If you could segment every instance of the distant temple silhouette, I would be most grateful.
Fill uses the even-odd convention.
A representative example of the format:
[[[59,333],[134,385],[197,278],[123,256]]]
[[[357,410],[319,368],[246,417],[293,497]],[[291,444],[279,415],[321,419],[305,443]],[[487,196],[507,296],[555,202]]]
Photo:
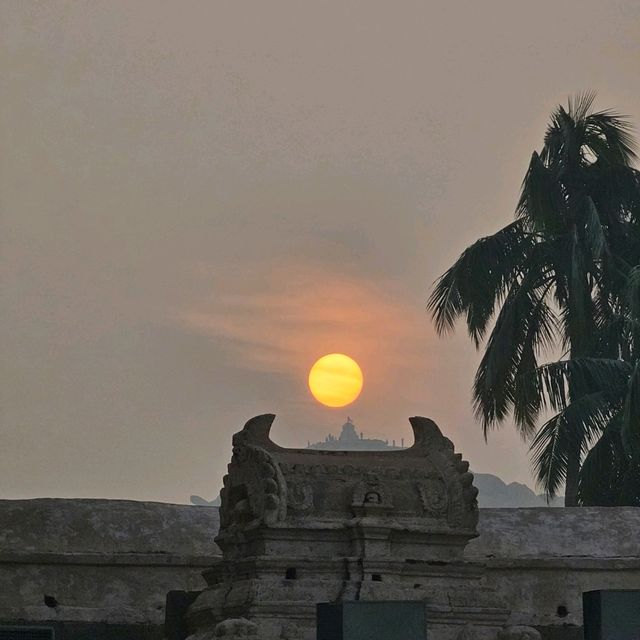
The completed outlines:
[[[397,446],[394,439],[390,445],[388,440],[374,439],[365,438],[362,432],[358,433],[351,418],[347,416],[347,421],[342,426],[341,434],[337,438],[331,434],[327,435],[324,441],[311,444],[306,448],[320,450],[368,451],[397,450],[404,448],[404,439],[401,440],[401,446]]]

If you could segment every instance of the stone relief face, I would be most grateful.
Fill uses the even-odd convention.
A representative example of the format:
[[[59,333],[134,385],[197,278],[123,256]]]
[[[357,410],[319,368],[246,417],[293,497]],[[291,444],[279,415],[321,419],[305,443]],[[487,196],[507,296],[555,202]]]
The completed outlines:
[[[364,503],[371,504],[380,504],[381,502],[381,497],[379,493],[375,491],[371,491],[367,492],[364,498]]]
[[[366,479],[359,482],[355,485],[353,492],[352,507],[373,506],[384,506],[389,508],[393,506],[391,496],[385,487],[382,481],[372,474],[368,474]]]

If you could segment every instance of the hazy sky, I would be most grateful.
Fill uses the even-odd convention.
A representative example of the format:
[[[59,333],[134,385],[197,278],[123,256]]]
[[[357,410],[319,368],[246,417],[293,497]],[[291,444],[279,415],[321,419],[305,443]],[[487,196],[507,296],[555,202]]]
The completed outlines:
[[[409,438],[408,415],[432,416],[477,470],[532,485],[525,446],[508,424],[485,444],[470,407],[470,388],[478,356],[462,329],[452,338],[437,339],[425,307],[432,282],[469,243],[509,222],[531,151],[540,147],[549,112],[575,90],[597,89],[599,107],[615,107],[640,123],[640,2],[635,0],[333,1],[252,2],[2,0],[1,125],[3,148],[0,176],[2,264],[2,421],[0,435],[0,497],[89,496],[186,502],[191,493],[216,496],[230,453],[230,437],[251,415],[278,413],[272,436],[284,446],[302,446],[338,429],[348,414],[369,437]],[[337,350],[360,362],[366,379],[360,399],[345,409],[326,409],[315,402],[305,386],[308,369],[318,356]]]

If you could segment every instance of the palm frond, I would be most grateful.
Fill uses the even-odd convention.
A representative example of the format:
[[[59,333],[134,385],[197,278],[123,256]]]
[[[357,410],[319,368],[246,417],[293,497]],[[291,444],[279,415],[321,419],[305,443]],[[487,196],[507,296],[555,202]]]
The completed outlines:
[[[586,138],[585,142],[596,156],[603,161],[610,164],[620,164],[628,166],[635,160],[637,147],[633,134],[633,127],[626,116],[610,111],[602,111],[588,115],[586,119]]]
[[[612,416],[601,437],[589,451],[583,462],[580,474],[578,490],[578,497],[580,504],[587,506],[608,506],[621,504],[622,492],[629,463],[629,458],[623,448],[620,436],[620,414]]]
[[[431,312],[438,333],[443,334],[452,330],[456,321],[461,315],[466,314],[468,330],[477,347],[484,336],[495,307],[518,274],[522,264],[535,243],[535,238],[524,230],[523,222],[516,221],[490,236],[481,239],[465,250],[452,267],[439,278],[428,301],[428,308]]]
[[[565,421],[559,413],[546,422],[539,430],[530,448],[532,459],[532,465],[536,473],[537,484],[544,490],[548,498],[552,498],[556,496],[566,477],[568,459],[570,448],[570,440]]]
[[[521,187],[521,194],[516,209],[516,217],[525,220],[531,229],[541,233],[554,234],[561,233],[566,223],[566,205],[561,186],[551,170],[544,163],[539,155],[534,152]]]
[[[542,389],[536,376],[530,374],[538,368],[538,354],[550,348],[557,338],[558,324],[555,312],[545,301],[546,295],[546,290],[540,292],[539,299],[527,324],[527,333],[523,342],[513,380],[513,413],[516,426],[524,438],[529,438],[535,431],[539,415],[544,403]]]
[[[595,439],[599,438],[607,427],[616,409],[600,391],[580,397],[550,419],[539,430],[531,445],[532,460],[538,483],[542,486],[548,497],[553,498],[566,476],[567,464],[571,452],[579,451],[584,455],[589,449],[589,443]]]
[[[477,371],[473,390],[475,411],[482,424],[486,436],[489,428],[504,420],[514,406],[515,398],[515,381],[523,355],[523,347],[527,342],[528,335],[533,349],[548,345],[553,339],[554,317],[549,307],[543,302],[548,288],[548,278],[541,268],[541,264],[531,260],[527,272],[520,282],[512,285],[499,313],[488,341],[485,352]],[[523,418],[522,426],[528,427],[529,422]]]
[[[612,405],[622,405],[626,392],[627,383],[633,369],[632,365],[622,360],[614,360],[606,358],[579,358],[548,363],[539,367],[535,374],[548,402],[549,408],[556,411],[562,411],[570,404],[569,387],[573,389],[578,397],[599,392],[603,394]]]
[[[572,119],[577,122],[585,120],[597,96],[597,92],[593,90],[587,90],[568,97],[568,111]]]
[[[585,187],[599,212],[603,224],[606,228],[609,241],[613,246],[617,247],[620,241],[625,242],[629,223],[637,220],[637,214],[640,214],[640,173],[632,167],[621,164],[610,164],[599,158],[583,170],[583,176]]]

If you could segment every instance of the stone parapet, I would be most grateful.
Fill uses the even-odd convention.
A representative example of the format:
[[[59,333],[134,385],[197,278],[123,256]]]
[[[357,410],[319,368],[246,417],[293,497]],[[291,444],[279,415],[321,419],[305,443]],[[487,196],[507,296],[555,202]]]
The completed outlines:
[[[165,598],[170,590],[198,591],[208,586],[201,574],[214,576],[222,555],[214,540],[219,527],[218,508],[115,500],[39,499],[35,500],[0,500],[0,624],[21,621],[55,626],[65,640],[90,637],[143,639],[162,638]],[[470,540],[459,563],[406,562],[398,570],[410,586],[421,584],[420,573],[443,580],[457,571],[461,582],[469,570],[472,576],[483,575],[479,591],[485,587],[511,612],[507,625],[536,627],[543,640],[580,640],[582,620],[582,592],[597,589],[637,589],[640,585],[640,545],[636,542],[640,524],[640,508],[494,508],[479,510],[478,537]],[[257,568],[283,579],[287,568],[302,567],[299,556],[292,555],[293,562],[283,559],[262,558],[266,566]],[[388,565],[373,565],[368,579],[363,582],[364,593],[380,585],[370,579],[372,573],[391,571]],[[55,597],[59,606],[50,609],[43,602],[44,594]],[[342,575],[339,565],[327,564],[326,574]],[[324,561],[308,565],[313,572],[322,572]],[[477,640],[477,630],[468,630],[468,640]],[[304,580],[304,568],[300,568],[300,579]],[[308,613],[301,620],[310,620]]]

